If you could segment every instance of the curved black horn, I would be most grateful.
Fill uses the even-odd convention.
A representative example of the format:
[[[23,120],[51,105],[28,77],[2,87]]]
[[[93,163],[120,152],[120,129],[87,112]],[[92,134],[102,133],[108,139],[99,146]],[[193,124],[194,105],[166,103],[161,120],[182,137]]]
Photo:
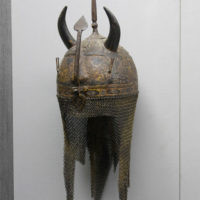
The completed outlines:
[[[68,49],[75,45],[76,42],[72,35],[70,33],[66,24],[65,18],[66,16],[67,7],[64,7],[64,8],[61,13],[58,20],[58,29],[61,37],[64,43]]]
[[[121,32],[120,30],[120,26],[116,18],[110,10],[105,7],[104,8],[104,9],[109,19],[110,25],[110,30],[109,35],[105,43],[105,47],[110,50],[114,52],[116,52],[118,48],[120,39]]]

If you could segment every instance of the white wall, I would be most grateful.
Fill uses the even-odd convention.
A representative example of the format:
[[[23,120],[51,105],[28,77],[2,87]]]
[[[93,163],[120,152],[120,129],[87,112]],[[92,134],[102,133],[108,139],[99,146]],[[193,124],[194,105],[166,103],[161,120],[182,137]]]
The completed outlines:
[[[199,114],[200,108],[200,97],[199,93],[200,83],[200,21],[200,2],[197,0],[182,0],[182,126],[182,144],[181,142],[182,150],[182,155],[181,159],[182,167],[182,189],[181,187],[182,195],[182,200],[195,199],[200,199],[200,192],[199,188],[200,184],[200,154],[199,156],[200,148],[199,136],[200,132],[199,120],[200,118]]]
[[[122,0],[98,0],[99,28],[101,34],[107,35],[109,30],[108,20],[101,7],[105,5],[115,13],[121,25],[122,31],[121,43],[130,53],[133,57],[138,69],[140,94],[136,114],[131,162],[131,187],[129,191],[129,199],[140,200],[178,200],[179,190],[179,112],[179,5],[179,0],[142,0],[138,1]],[[58,15],[65,4],[69,6],[67,21],[71,30],[75,34],[72,28],[74,23],[84,14],[90,24],[90,0],[86,1],[75,0],[71,1],[59,0],[54,1],[44,0],[14,0],[12,5],[13,17],[13,53],[14,119],[14,154],[15,176],[15,200],[46,200],[65,199],[64,183],[62,174],[63,162],[63,134],[58,104],[56,98],[56,76],[55,57],[62,57],[66,50],[58,34],[56,25]],[[83,167],[78,165],[76,176],[75,199],[85,200],[90,199],[89,174],[88,166]],[[118,200],[116,176],[111,175],[106,188],[104,198],[106,200]],[[87,31],[84,34],[85,38],[91,32]],[[185,141],[190,137],[189,132]]]

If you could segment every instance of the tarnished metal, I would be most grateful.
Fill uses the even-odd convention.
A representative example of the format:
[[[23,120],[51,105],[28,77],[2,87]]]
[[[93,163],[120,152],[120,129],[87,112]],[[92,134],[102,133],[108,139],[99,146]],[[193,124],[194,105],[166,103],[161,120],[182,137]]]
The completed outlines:
[[[81,44],[81,40],[82,32],[88,28],[88,25],[84,17],[83,17],[75,24],[74,29],[75,30],[79,33],[77,34],[76,51],[75,56],[74,73],[74,79],[75,83],[79,86],[80,85],[79,72],[79,64],[80,56]]]
[[[116,91],[121,88],[124,88],[123,93],[124,95],[137,94],[138,90],[136,69],[133,61],[126,50],[121,47],[119,47],[117,52],[112,52],[105,48],[104,44],[106,39],[99,34],[94,33],[90,37],[83,41],[81,45],[80,58],[79,76],[80,84],[81,88],[89,88],[90,90],[97,91],[97,94],[104,94],[104,91],[108,91],[111,89],[116,88]],[[58,94],[62,96],[70,96],[74,93],[70,93],[70,89],[66,94],[66,88],[70,88],[74,89],[78,88],[73,84],[74,69],[74,65],[76,52],[76,47],[74,46],[66,53],[64,57],[60,66],[60,72],[58,75]],[[119,91],[115,94],[114,92],[111,94],[119,95]]]
[[[97,30],[97,18],[96,1],[92,0],[92,22],[93,34],[81,42],[81,32],[87,28],[87,24],[84,18],[80,19],[75,26],[75,30],[78,32],[77,41],[74,40],[69,31],[65,22],[65,16],[67,7],[62,11],[58,21],[59,32],[64,43],[69,50],[65,55],[61,63],[57,62],[57,89],[57,94],[61,112],[65,137],[65,159],[64,170],[65,182],[67,193],[67,200],[73,200],[74,186],[74,180],[75,160],[85,163],[85,152],[87,148],[90,154],[91,176],[91,189],[92,197],[96,200],[100,200],[110,168],[113,163],[115,170],[119,162],[119,194],[120,200],[127,200],[127,189],[129,185],[130,150],[134,116],[138,94],[138,81],[136,67],[130,55],[123,47],[119,46],[120,36],[121,33],[119,24],[116,18],[109,9],[104,8],[110,23],[110,31],[107,38],[100,35]]]
[[[92,24],[93,32],[96,32],[97,30],[98,25],[97,22],[97,11],[96,0],[92,0]]]

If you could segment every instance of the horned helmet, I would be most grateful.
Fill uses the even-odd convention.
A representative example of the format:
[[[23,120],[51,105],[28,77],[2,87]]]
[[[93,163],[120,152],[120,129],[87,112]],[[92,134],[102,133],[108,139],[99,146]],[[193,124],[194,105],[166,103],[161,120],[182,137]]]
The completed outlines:
[[[68,30],[65,19],[67,7],[63,9],[58,20],[58,29],[61,37],[68,50],[60,64],[57,58],[57,96],[60,108],[63,125],[65,142],[64,157],[64,171],[65,183],[67,194],[67,200],[73,200],[74,196],[74,182],[75,162],[79,161],[84,165],[86,151],[89,152],[91,171],[91,195],[96,200],[100,200],[103,192],[107,177],[112,166],[116,169],[119,163],[119,196],[120,200],[127,200],[127,190],[129,185],[130,152],[133,124],[134,116],[138,94],[138,81],[136,67],[130,55],[123,47],[119,46],[120,36],[120,27],[116,18],[109,9],[103,7],[109,19],[110,27],[110,31],[107,39],[98,33],[96,0],[92,0],[92,22],[93,33],[85,40],[81,41],[82,32],[88,27],[84,17],[83,17],[75,24],[74,29],[78,32],[76,41]]]

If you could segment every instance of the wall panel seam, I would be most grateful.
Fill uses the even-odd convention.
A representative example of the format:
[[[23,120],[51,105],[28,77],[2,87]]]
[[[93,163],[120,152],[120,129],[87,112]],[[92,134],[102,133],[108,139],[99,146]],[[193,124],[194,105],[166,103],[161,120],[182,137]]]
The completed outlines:
[[[182,112],[182,0],[179,0],[179,34],[179,200],[182,200],[182,126],[181,122]]]

